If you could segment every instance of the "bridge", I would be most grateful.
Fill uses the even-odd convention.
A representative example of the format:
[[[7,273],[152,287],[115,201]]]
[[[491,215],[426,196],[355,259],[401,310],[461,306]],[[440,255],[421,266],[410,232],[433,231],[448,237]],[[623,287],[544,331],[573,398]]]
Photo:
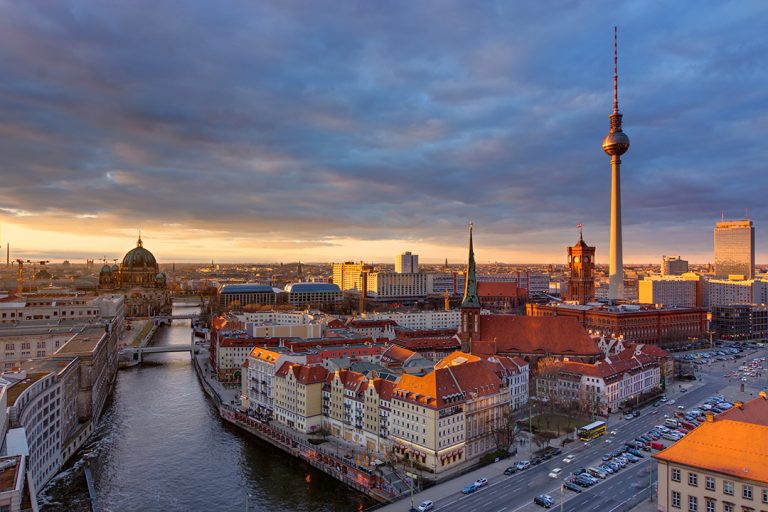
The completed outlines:
[[[195,347],[191,344],[183,344],[181,345],[169,345],[157,346],[135,347],[125,347],[120,351],[125,354],[130,354],[133,360],[137,360],[140,364],[142,362],[144,354],[164,353],[183,352],[188,352],[192,355]]]
[[[125,319],[129,321],[140,320],[152,320],[156,326],[165,323],[169,323],[174,320],[190,320],[192,321],[197,319],[201,316],[198,314],[186,314],[182,315],[160,315],[148,317],[126,317]]]

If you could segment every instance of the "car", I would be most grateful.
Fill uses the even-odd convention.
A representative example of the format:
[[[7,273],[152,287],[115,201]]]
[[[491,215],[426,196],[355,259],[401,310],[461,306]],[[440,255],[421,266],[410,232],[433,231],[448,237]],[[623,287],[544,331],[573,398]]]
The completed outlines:
[[[636,457],[640,458],[644,458],[644,456],[641,452],[636,449],[631,449],[627,452],[629,453]]]
[[[521,460],[523,461],[519,461],[516,465],[517,470],[521,471],[526,469],[530,467],[531,466],[530,461],[526,460]]]
[[[602,470],[609,474],[612,474],[616,472],[616,471],[607,464],[604,464],[599,466],[597,467]]]
[[[634,418],[635,417],[631,414],[626,414],[624,417],[625,420],[630,420]]]
[[[479,488],[480,487],[485,486],[488,482],[487,478],[483,477],[481,477],[475,481],[474,485]]]
[[[554,455],[550,452],[546,452],[542,454],[541,457],[544,460],[548,460],[552,458],[553,456]]]
[[[682,411],[683,409],[684,411],[685,407],[681,405],[679,405],[678,404],[677,409]]]
[[[611,461],[613,462],[610,462],[606,463],[607,466],[614,470],[614,472],[618,472],[621,468],[621,467],[618,463]]]
[[[598,479],[587,472],[581,475],[580,476],[580,477],[585,479],[590,482],[591,482],[592,485],[597,484],[599,480]]]
[[[573,472],[572,474],[576,476],[579,476],[585,473],[587,469],[583,468],[579,468],[574,471]]]
[[[585,488],[589,487],[593,485],[592,481],[582,477],[583,476],[577,476],[579,477],[575,477],[573,481],[578,485]]]
[[[552,507],[554,504],[554,500],[551,496],[547,495],[540,495],[534,498],[534,503],[543,507],[548,508]]]
[[[610,454],[606,454],[602,456],[602,460],[608,462],[606,461],[610,461],[612,459],[612,455]]]
[[[641,414],[639,410],[634,410],[633,412],[633,416],[635,417],[639,417]]]
[[[673,399],[671,400],[669,400],[668,405],[673,405],[675,404],[675,400]]]
[[[564,488],[572,491],[577,493],[581,493],[582,489],[576,484],[569,480],[567,480],[563,482],[563,486]]]
[[[599,469],[594,467],[592,467],[588,469],[588,473],[595,478],[604,479],[607,477],[607,474]]]
[[[619,465],[619,466],[623,468],[627,466],[628,465],[628,461],[622,457],[619,457],[614,459],[615,463]]]
[[[509,466],[511,467],[507,467],[504,472],[505,475],[512,475],[516,473],[517,472],[517,468],[514,466]]]
[[[423,502],[417,508],[418,512],[426,512],[434,509],[434,505],[432,501],[431,500],[427,500]]]
[[[659,401],[653,403],[653,407],[659,407],[661,404],[661,402]]]
[[[619,433],[615,430],[611,430],[609,434],[612,436],[615,436]]]
[[[629,462],[634,463],[635,463],[639,461],[639,458],[630,453],[628,453],[624,455],[624,458],[628,460]]]
[[[667,398],[666,396],[662,396],[660,399],[660,402],[667,402]]]
[[[687,388],[682,387],[680,390],[682,392],[687,392]]]
[[[568,463],[569,463],[576,459],[575,455],[570,454],[563,459],[563,462]]]
[[[551,478],[558,478],[560,473],[563,470],[560,468],[555,468],[547,475]]]
[[[469,485],[468,485],[463,488],[462,491],[463,494],[469,494],[474,492],[478,489],[477,488],[474,483]]]

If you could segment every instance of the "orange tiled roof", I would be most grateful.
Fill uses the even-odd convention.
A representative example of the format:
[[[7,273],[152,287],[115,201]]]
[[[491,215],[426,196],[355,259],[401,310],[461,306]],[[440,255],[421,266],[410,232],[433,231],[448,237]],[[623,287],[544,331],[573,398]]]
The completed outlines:
[[[382,353],[381,360],[382,364],[396,363],[403,366],[408,360],[417,353],[415,352],[397,345],[393,344]]]
[[[454,351],[454,352],[445,357],[438,362],[435,366],[435,368],[444,368],[449,366],[453,366],[463,364],[469,362],[474,362],[482,360],[477,356],[472,354],[468,354],[460,351]]]
[[[768,439],[768,426],[718,418],[713,422],[705,422],[679,441],[653,456],[657,459],[712,471],[742,479],[751,480],[768,484],[768,442],[755,442]]]
[[[596,356],[601,354],[596,342],[588,336],[576,317],[538,317],[507,315],[480,315],[480,333],[483,341],[496,344],[492,346],[477,345],[484,351],[478,353],[503,353],[533,354],[574,355]],[[473,343],[473,353],[475,348]]]
[[[274,364],[280,355],[279,353],[272,351],[268,349],[259,347],[255,347],[250,353],[250,357],[251,357],[270,363]]]

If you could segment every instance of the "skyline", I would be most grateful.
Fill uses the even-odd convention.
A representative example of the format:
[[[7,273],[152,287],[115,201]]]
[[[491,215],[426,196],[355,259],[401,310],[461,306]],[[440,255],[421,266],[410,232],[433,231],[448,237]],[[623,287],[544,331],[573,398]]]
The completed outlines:
[[[86,2],[66,5],[0,3],[0,56],[5,72],[0,79],[0,170],[0,242],[11,241],[12,256],[80,259],[121,256],[133,246],[139,231],[160,262],[248,262],[361,260],[387,262],[408,249],[426,262],[464,261],[466,222],[476,222],[479,261],[565,263],[566,248],[578,239],[576,224],[584,224],[585,241],[597,247],[597,262],[607,263],[611,169],[600,147],[611,111],[613,24],[621,29],[621,100],[625,129],[632,134],[632,150],[623,160],[624,255],[627,263],[658,262],[664,253],[699,263],[713,262],[712,231],[722,209],[732,219],[748,208],[756,229],[756,261],[768,261],[762,226],[768,225],[768,210],[760,194],[766,150],[760,138],[768,118],[765,56],[768,44],[759,21],[768,8],[757,1],[724,7],[711,2],[690,13],[684,6],[559,2],[507,6],[430,3],[393,7],[340,5],[332,14],[309,2],[267,6],[166,3],[151,12],[142,2],[118,7]]]

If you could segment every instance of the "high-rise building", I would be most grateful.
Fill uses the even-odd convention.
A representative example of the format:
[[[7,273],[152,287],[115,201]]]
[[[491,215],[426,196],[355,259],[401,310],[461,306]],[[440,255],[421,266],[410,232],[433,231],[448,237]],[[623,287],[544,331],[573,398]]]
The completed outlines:
[[[670,306],[693,307],[697,306],[697,281],[677,276],[652,276],[638,282],[638,302],[642,304],[658,304]]]
[[[342,292],[351,290],[356,291],[362,290],[363,272],[368,272],[374,269],[371,265],[366,265],[361,261],[358,263],[351,262],[337,263],[333,263],[333,283],[339,286]]]
[[[409,250],[395,257],[395,273],[418,273],[419,271],[418,255],[413,254]]]
[[[582,232],[578,241],[574,246],[568,247],[568,264],[570,271],[565,299],[569,301],[574,301],[579,304],[585,304],[594,300],[595,291],[594,272],[594,263],[595,247],[591,247],[586,244],[583,239]]]
[[[752,279],[754,275],[755,260],[754,227],[751,220],[740,220],[738,221],[725,221],[716,223],[714,230],[715,275],[721,276],[740,275],[744,279]]]
[[[610,230],[609,272],[609,301],[624,299],[623,260],[621,207],[620,172],[621,157],[628,149],[630,144],[628,136],[622,130],[622,115],[619,111],[618,102],[617,46],[617,31],[615,27],[614,36],[614,96],[613,113],[609,116],[610,122],[610,131],[603,141],[602,148],[611,158],[612,175]]]
[[[680,256],[675,257],[673,256],[662,256],[661,269],[661,275],[664,276],[680,275],[688,272],[688,260],[682,260]]]

